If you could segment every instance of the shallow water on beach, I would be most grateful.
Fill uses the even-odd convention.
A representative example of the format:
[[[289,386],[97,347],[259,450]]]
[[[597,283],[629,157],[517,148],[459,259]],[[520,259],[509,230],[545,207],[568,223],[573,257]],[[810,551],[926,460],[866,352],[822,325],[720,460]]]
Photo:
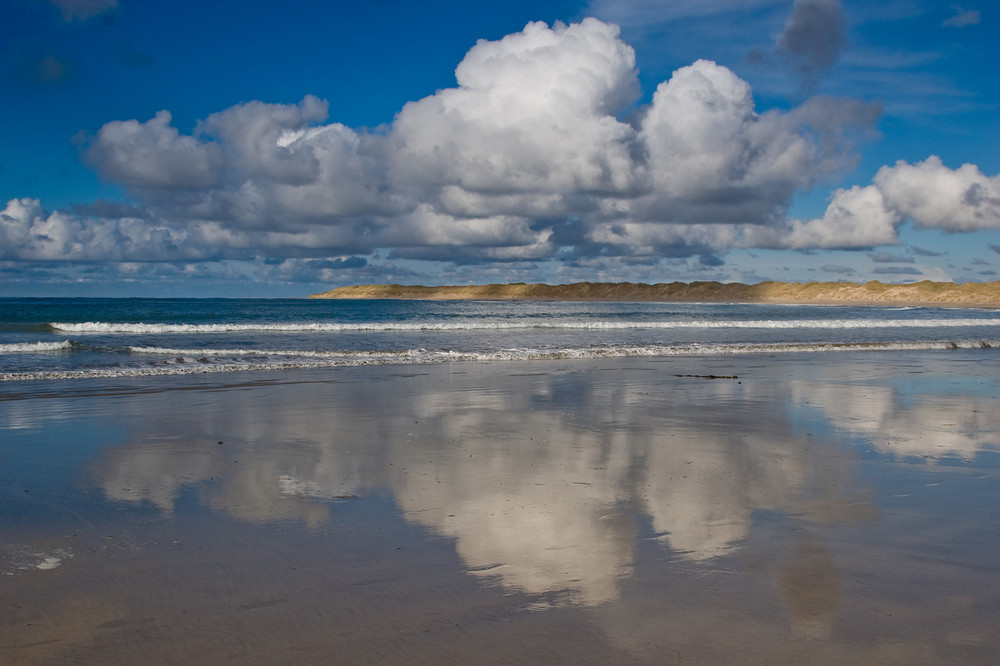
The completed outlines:
[[[556,359],[730,355],[973,348],[1000,348],[1000,320],[997,310],[970,308],[679,303],[531,302],[257,299],[0,299],[0,382],[152,376],[213,374],[262,370],[293,370],[368,365],[422,365],[459,361],[544,361]]]
[[[0,598],[0,662],[6,663],[350,663],[862,663],[883,664],[994,663],[1000,658],[1000,564],[1000,377],[992,350],[605,359],[425,365],[40,382],[28,392],[20,381],[0,384]]]

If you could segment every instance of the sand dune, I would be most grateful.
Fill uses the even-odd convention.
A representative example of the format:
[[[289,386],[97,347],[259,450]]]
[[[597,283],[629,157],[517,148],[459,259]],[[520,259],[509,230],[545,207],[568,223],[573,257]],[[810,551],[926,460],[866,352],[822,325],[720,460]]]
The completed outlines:
[[[458,286],[359,285],[337,288],[313,295],[309,298],[347,299],[495,300],[638,301],[687,302],[849,303],[858,304],[898,303],[911,305],[930,304],[941,306],[969,306],[1000,307],[1000,282],[959,284],[925,281],[909,284],[886,284],[875,280],[862,284],[849,282],[817,282],[797,283],[765,282],[754,284],[707,282],[642,284],[630,283],[580,283],[557,285],[520,283]]]

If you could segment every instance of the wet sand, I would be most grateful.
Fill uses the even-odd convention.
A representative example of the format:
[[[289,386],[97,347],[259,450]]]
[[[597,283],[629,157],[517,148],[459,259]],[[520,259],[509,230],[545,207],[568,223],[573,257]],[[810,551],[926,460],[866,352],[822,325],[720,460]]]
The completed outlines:
[[[996,663],[1000,658],[1000,513],[1000,373],[992,350],[456,364],[128,380],[0,385],[0,662],[7,664],[118,663],[598,663],[899,664]]]

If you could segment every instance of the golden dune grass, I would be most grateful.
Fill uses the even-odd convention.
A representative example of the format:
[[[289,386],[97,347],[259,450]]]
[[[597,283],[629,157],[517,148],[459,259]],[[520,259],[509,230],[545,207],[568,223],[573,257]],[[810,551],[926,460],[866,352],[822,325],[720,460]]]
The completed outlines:
[[[797,283],[765,282],[754,284],[707,282],[645,284],[641,283],[594,283],[586,282],[557,285],[520,283],[456,286],[365,285],[341,287],[313,295],[309,298],[342,299],[478,300],[625,301],[695,302],[837,303],[868,304],[896,303],[912,305],[927,304],[943,306],[1000,307],[1000,282],[959,284],[925,281],[909,284],[886,284],[876,280],[861,284],[849,282],[817,282]]]

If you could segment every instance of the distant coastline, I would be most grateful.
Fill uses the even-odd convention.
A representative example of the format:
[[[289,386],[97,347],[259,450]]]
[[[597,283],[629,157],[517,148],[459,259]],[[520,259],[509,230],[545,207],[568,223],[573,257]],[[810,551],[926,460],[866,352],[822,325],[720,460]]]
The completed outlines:
[[[780,304],[840,304],[875,305],[889,303],[903,305],[926,305],[956,307],[1000,307],[1000,282],[958,284],[926,281],[909,284],[888,284],[877,281],[863,283],[841,282],[813,282],[799,283],[765,282],[754,284],[707,282],[645,284],[641,283],[594,283],[586,282],[556,285],[519,283],[457,286],[387,285],[362,285],[341,287],[309,296],[316,299],[478,300],[603,301],[775,303]]]

